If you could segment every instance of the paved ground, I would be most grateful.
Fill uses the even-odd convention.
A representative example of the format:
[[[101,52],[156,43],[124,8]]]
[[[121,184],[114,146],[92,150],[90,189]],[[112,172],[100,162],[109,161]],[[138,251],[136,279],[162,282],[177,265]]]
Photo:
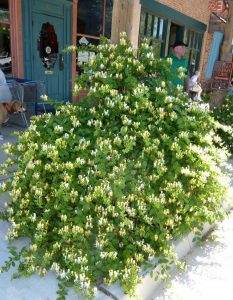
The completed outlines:
[[[201,246],[197,247],[186,257],[187,265],[187,271],[179,273],[175,271],[172,274],[172,279],[168,284],[172,286],[168,288],[164,285],[162,285],[152,300],[233,300],[233,281],[232,277],[233,263],[233,212],[231,212],[229,218],[219,225],[214,233],[216,240],[206,240]],[[13,270],[6,273],[0,274],[0,300],[56,300],[57,281],[54,273],[49,273],[45,278],[41,278],[35,275],[27,279],[21,278],[17,280],[11,281],[11,277]],[[0,267],[9,256],[7,246],[7,242],[5,237],[8,227],[8,223],[0,221]],[[17,139],[9,133],[18,129],[23,131],[23,127],[15,124],[11,124],[0,129],[5,140],[0,141],[0,145],[6,142],[13,142]],[[4,203],[7,199],[7,195],[0,195],[0,210],[4,208]],[[82,300],[76,295],[71,291],[66,300]],[[17,243],[18,246],[27,244],[27,239],[20,239]],[[0,163],[5,159],[5,155],[0,150]],[[0,177],[0,181],[4,178]]]
[[[187,269],[185,272],[178,272],[176,271],[172,272],[172,279],[167,283],[168,289],[164,284],[158,291],[153,299],[154,300],[233,300],[233,279],[232,275],[233,265],[233,212],[232,210],[229,216],[223,223],[219,224],[217,228],[207,240],[199,247],[195,247],[191,253],[186,257]],[[215,239],[210,240],[215,236]]]

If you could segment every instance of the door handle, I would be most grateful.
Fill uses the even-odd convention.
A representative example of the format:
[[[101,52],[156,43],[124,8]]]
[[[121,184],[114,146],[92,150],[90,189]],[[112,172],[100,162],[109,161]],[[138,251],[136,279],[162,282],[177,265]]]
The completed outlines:
[[[64,70],[64,58],[63,54],[59,54],[59,69],[60,71]]]

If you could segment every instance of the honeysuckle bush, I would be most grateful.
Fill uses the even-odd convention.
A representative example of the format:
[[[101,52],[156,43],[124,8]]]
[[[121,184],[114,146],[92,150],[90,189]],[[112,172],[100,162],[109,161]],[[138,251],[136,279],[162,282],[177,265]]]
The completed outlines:
[[[233,125],[232,121],[233,117],[233,94],[228,94],[230,95],[226,95],[226,96],[223,103],[220,107],[215,107],[212,112],[214,117],[223,126],[219,126],[219,130],[218,133],[220,136],[222,140],[223,145],[228,149],[231,154],[232,157],[233,153]]]
[[[50,270],[56,271],[60,283],[57,299],[65,299],[67,286],[73,286],[75,290],[82,292],[84,298],[93,298],[100,283],[111,284],[118,280],[126,293],[134,297],[136,286],[141,280],[138,274],[142,266],[149,268],[154,257],[159,257],[161,277],[170,264],[178,261],[173,251],[172,240],[181,237],[190,230],[199,234],[205,222],[214,223],[224,217],[221,200],[227,190],[226,177],[220,170],[227,158],[226,151],[217,146],[220,140],[216,134],[217,125],[213,117],[198,103],[191,101],[187,94],[182,92],[182,87],[175,87],[167,80],[171,60],[162,60],[154,57],[153,49],[147,41],[142,42],[138,50],[134,50],[123,33],[119,45],[111,45],[106,39],[96,48],[96,55],[85,65],[83,74],[76,80],[75,91],[88,90],[88,96],[76,106],[69,104],[58,107],[55,115],[49,114],[34,117],[30,126],[18,139],[18,143],[4,145],[9,157],[3,167],[3,175],[13,172],[14,176],[1,185],[2,192],[9,191],[10,197],[6,210],[0,217],[10,222],[11,226],[7,235],[9,242],[22,237],[30,237],[30,245],[17,250],[11,247],[11,257],[1,269],[5,271],[18,260],[18,272],[15,277],[22,275],[29,276],[35,272],[43,276]]]

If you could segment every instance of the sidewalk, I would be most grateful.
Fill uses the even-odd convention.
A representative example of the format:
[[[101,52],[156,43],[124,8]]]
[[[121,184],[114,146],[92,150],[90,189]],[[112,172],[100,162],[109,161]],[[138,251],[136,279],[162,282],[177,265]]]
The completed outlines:
[[[229,218],[225,219],[222,223],[218,225],[216,229],[202,245],[194,248],[192,252],[188,254],[185,260],[187,263],[187,270],[183,272],[173,271],[171,274],[171,280],[161,286],[152,300],[233,300],[233,283],[232,279],[233,261],[233,211],[230,212]],[[166,288],[166,284],[170,286],[170,288]],[[214,237],[216,239],[210,239]]]
[[[218,225],[217,229],[213,234],[217,236],[216,240],[207,239],[201,246],[194,248],[190,254],[186,257],[187,265],[187,271],[181,272],[173,271],[171,274],[172,278],[168,283],[160,285],[152,299],[142,299],[145,300],[218,300],[222,298],[222,300],[233,300],[232,272],[233,268],[233,210],[228,218],[222,223]],[[54,272],[50,272],[44,278],[34,275],[29,278],[22,278],[12,281],[11,278],[13,271],[12,269],[7,273],[0,274],[0,300],[56,300],[57,280]],[[5,238],[9,224],[0,220],[0,266],[2,266],[9,255],[7,247],[7,242]],[[4,139],[0,144],[16,141],[16,137],[10,135],[11,132],[17,130],[24,130],[24,128],[15,124],[10,124],[1,129]],[[82,300],[82,297],[70,290],[66,300]],[[109,300],[111,298],[99,291],[96,296],[95,300]],[[7,195],[0,195],[0,210],[4,209],[4,204],[7,199]],[[15,243],[16,246],[27,245],[29,240],[22,238]],[[2,150],[0,153],[0,161],[2,162],[6,157]],[[166,284],[171,284],[171,288],[166,289]],[[233,194],[232,188],[229,193]],[[4,178],[0,177],[0,181]]]

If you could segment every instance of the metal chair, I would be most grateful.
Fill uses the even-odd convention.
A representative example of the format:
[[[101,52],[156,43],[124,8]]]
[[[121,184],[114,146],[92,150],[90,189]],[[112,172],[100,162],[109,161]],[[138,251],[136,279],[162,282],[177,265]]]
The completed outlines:
[[[15,82],[8,82],[7,85],[8,86],[12,96],[12,100],[18,100],[22,102],[23,104],[24,96],[24,91],[23,87],[19,84]],[[17,113],[21,115],[24,124],[25,124],[27,128],[29,124],[28,122],[27,119],[25,112],[19,112]]]
[[[35,81],[29,80],[27,81],[18,83],[23,87],[24,93],[24,97],[23,102],[27,104],[25,105],[33,104],[34,108],[34,112],[36,116],[38,112],[38,105],[41,105],[43,109],[43,112],[46,113],[46,103],[43,102],[41,98],[42,95],[45,94],[45,83],[42,81]]]

